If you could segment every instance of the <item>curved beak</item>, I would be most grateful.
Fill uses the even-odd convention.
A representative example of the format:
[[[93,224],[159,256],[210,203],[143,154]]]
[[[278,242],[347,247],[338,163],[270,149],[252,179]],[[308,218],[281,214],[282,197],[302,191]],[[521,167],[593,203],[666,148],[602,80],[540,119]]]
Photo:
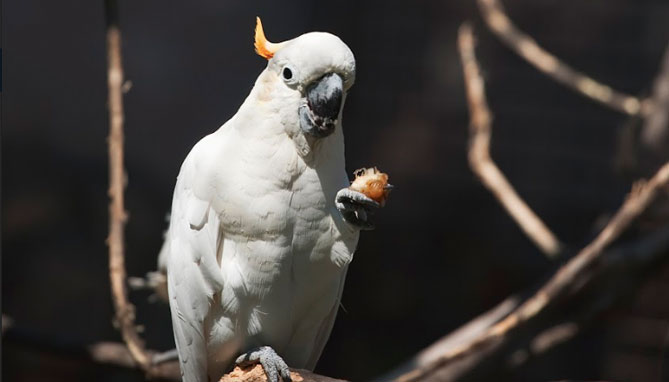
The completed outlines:
[[[334,130],[342,108],[343,91],[343,80],[338,74],[332,73],[328,73],[308,86],[306,93],[306,103],[301,106],[299,110],[300,122],[301,129],[306,133],[318,138],[322,138],[331,134]]]

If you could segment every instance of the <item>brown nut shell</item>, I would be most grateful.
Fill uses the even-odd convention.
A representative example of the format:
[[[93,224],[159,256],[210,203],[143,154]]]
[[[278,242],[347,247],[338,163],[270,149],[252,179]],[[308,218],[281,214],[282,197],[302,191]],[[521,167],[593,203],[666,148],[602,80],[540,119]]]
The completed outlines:
[[[389,175],[380,171],[375,167],[358,169],[354,172],[355,178],[350,187],[351,190],[359,192],[374,200],[382,205],[384,205],[389,195],[392,186],[388,184]]]

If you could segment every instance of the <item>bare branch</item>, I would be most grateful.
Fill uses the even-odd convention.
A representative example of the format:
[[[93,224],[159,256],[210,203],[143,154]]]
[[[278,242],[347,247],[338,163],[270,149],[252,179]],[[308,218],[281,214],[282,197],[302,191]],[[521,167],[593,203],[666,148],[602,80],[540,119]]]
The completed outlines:
[[[652,102],[653,107],[646,117],[644,123],[641,138],[645,145],[657,151],[664,150],[666,151],[669,146],[669,44],[665,51],[662,62],[660,71],[655,80],[653,85]]]
[[[541,288],[503,319],[486,330],[480,335],[445,352],[438,358],[426,365],[420,365],[415,369],[396,377],[393,381],[404,382],[429,380],[430,376],[449,365],[476,352],[489,352],[500,345],[512,331],[522,326],[552,305],[561,297],[592,278],[588,273],[601,258],[604,250],[646,209],[660,192],[669,182],[669,163],[667,163],[647,182],[637,184],[613,218],[594,240],[559,270]],[[479,75],[473,49],[473,36],[470,26],[464,25],[460,30],[459,41],[470,103],[474,107],[479,107],[483,94],[483,82]],[[484,124],[489,123],[489,115],[472,112],[472,118],[480,118],[471,125],[480,123]]]
[[[520,299],[515,296],[511,296],[486,312],[471,320],[462,326],[421,351],[410,360],[380,377],[376,378],[375,381],[393,381],[402,376],[408,374],[415,369],[432,363],[438,360],[444,354],[483,335],[489,328],[512,312],[520,303]],[[485,356],[485,353],[480,353],[473,362]]]
[[[649,100],[636,97],[611,88],[574,69],[544,49],[531,37],[517,28],[506,14],[499,0],[478,0],[478,4],[484,20],[492,32],[497,36],[511,49],[537,69],[556,81],[568,87],[584,96],[594,100],[612,109],[629,115],[646,114],[651,108]]]
[[[124,340],[133,359],[142,369],[149,371],[151,364],[151,360],[137,331],[134,323],[135,317],[134,306],[129,302],[126,287],[126,276],[124,254],[124,228],[127,217],[124,207],[124,191],[126,180],[124,171],[123,146],[124,137],[123,130],[124,117],[123,106],[123,71],[121,53],[121,34],[119,25],[117,4],[115,0],[105,0],[107,24],[108,93],[110,133],[108,141],[109,147],[109,179],[110,183],[109,194],[111,199],[109,208],[110,216],[110,231],[108,239],[109,251],[109,266],[112,295],[116,314],[115,319]]]
[[[152,359],[152,364],[157,365],[168,362],[178,360],[178,352],[176,348],[160,353],[154,353]]]
[[[613,304],[619,296],[627,294],[633,286],[637,285],[659,260],[666,260],[669,256],[669,225],[666,225],[638,240],[604,252],[594,265],[580,272],[579,280],[568,285],[563,298],[553,298],[550,303],[556,307],[559,302],[561,307],[568,305],[568,309],[557,308],[530,323],[530,318],[498,336],[491,336],[492,329],[500,322],[518,314],[519,297],[510,297],[500,304],[422,351],[409,362],[391,371],[375,381],[427,381],[488,380],[490,375],[499,374],[500,370],[519,366],[528,362],[532,356],[540,356],[555,347],[570,340],[594,323],[599,314]],[[445,354],[455,354],[452,359],[443,359]],[[471,347],[466,352],[458,354],[464,347]],[[578,299],[579,303],[575,307],[572,302]],[[430,372],[423,372],[431,367]],[[537,294],[534,290],[532,296]]]
[[[10,317],[6,315],[2,314],[2,321],[1,326],[2,324],[1,333],[3,334],[10,328],[13,326],[13,319]]]
[[[134,369],[137,368],[137,363],[126,344],[110,342],[101,342],[87,347],[92,361],[99,363],[113,365],[119,367]],[[152,379],[159,379],[175,381],[181,381],[181,375],[178,361],[173,359],[168,361],[157,362],[162,353],[152,354],[147,351],[147,356],[156,361],[151,364],[150,373],[147,375]]]
[[[490,143],[492,131],[491,116],[485,97],[484,85],[474,53],[474,39],[469,26],[463,26],[460,31],[458,39],[467,92],[467,96],[470,113],[470,136],[469,161],[473,171],[477,174],[485,186],[489,189],[529,238],[549,257],[556,257],[561,251],[563,246],[553,233],[519,196],[512,186],[490,157]]]

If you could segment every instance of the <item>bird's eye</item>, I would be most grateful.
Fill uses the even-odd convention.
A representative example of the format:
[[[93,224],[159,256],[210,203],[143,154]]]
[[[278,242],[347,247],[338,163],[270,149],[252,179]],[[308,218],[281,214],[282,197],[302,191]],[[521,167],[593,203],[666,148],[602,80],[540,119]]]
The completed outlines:
[[[292,71],[290,68],[286,67],[283,68],[282,74],[284,79],[288,80],[292,79],[293,75]]]

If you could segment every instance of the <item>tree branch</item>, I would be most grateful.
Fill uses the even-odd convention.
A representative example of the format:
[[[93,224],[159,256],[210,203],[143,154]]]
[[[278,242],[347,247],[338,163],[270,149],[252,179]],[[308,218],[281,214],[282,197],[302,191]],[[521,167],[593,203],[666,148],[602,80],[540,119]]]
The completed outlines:
[[[635,242],[619,246],[602,254],[601,260],[588,271],[584,271],[581,278],[571,286],[567,293],[569,298],[558,299],[562,305],[532,324],[526,323],[504,336],[481,345],[462,357],[446,362],[431,373],[420,376],[419,381],[489,380],[491,375],[498,375],[511,367],[517,367],[528,362],[531,357],[539,356],[575,337],[595,321],[598,314],[607,309],[621,296],[626,295],[659,260],[669,258],[669,224]],[[495,307],[424,349],[405,364],[380,377],[376,381],[396,381],[416,370],[438,362],[444,354],[449,354],[487,335],[493,326],[516,311],[522,300],[519,296],[511,296]],[[530,296],[536,293],[537,288],[524,294]]]
[[[92,361],[103,364],[113,365],[119,367],[133,369],[137,368],[137,363],[126,344],[111,342],[100,342],[87,347],[87,351]],[[175,381],[181,381],[181,375],[178,360],[172,360],[161,362],[157,362],[163,353],[147,352],[146,354],[149,359],[157,360],[151,363],[150,372],[148,376],[153,379],[159,379]]]
[[[549,257],[556,257],[562,250],[563,246],[554,234],[517,194],[513,187],[490,157],[490,143],[492,131],[491,116],[485,97],[484,83],[474,56],[474,41],[470,26],[465,25],[461,28],[458,39],[467,92],[467,97],[470,113],[470,146],[468,156],[471,168],[478,176],[482,182],[494,195],[527,236],[538,246],[541,251]]]
[[[506,14],[502,5],[498,0],[477,0],[479,8],[487,25],[496,36],[512,50],[537,69],[556,81],[568,87],[586,97],[596,101],[614,110],[630,115],[647,114],[651,108],[651,102],[647,99],[642,99],[619,91],[597,81],[581,72],[574,69],[544,49],[531,37],[517,28]]]
[[[2,323],[1,332],[4,336],[4,334],[7,330],[13,326],[13,320],[8,316],[4,314],[2,314]]]
[[[643,143],[647,146],[658,152],[665,151],[669,148],[669,44],[665,51],[662,61],[660,71],[655,80],[653,85],[652,102],[653,108],[647,115],[644,121],[641,137]]]
[[[638,182],[617,213],[595,239],[555,273],[546,283],[502,320],[488,328],[472,339],[449,349],[437,358],[426,364],[417,366],[414,370],[396,376],[393,380],[399,382],[408,382],[430,380],[434,379],[434,375],[452,365],[464,367],[455,363],[470,356],[490,352],[501,345],[511,332],[525,325],[577,286],[581,286],[591,280],[593,267],[602,257],[603,252],[651,203],[660,192],[669,182],[669,163],[667,163],[647,182]],[[487,110],[482,111],[475,109],[485,104],[483,80],[480,76],[473,48],[473,37],[471,29],[467,24],[460,28],[458,40],[462,58],[467,92],[471,109],[470,114],[473,119],[477,116],[481,119],[471,124],[487,124]]]
[[[134,362],[145,371],[149,371],[151,367],[151,360],[137,331],[134,323],[135,317],[134,306],[129,302],[126,287],[126,276],[124,256],[124,228],[127,217],[124,207],[124,192],[126,177],[124,172],[123,145],[124,138],[123,127],[124,122],[123,101],[123,72],[121,50],[121,34],[118,19],[118,9],[116,0],[105,0],[108,78],[108,92],[110,135],[108,139],[109,151],[109,195],[111,199],[109,207],[110,217],[110,230],[108,239],[109,253],[109,269],[112,294],[115,310],[115,320]]]

